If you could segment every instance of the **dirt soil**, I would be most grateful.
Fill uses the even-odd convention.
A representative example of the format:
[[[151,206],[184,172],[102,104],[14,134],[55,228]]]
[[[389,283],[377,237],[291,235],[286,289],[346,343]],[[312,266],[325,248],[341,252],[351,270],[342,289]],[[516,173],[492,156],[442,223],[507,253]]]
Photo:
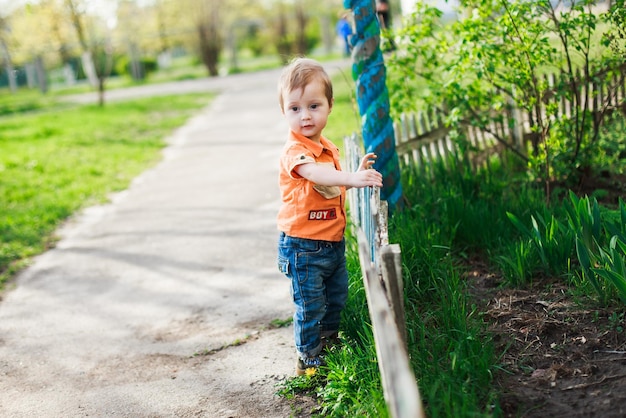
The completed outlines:
[[[493,336],[497,353],[504,353],[499,362],[503,368],[495,378],[502,395],[500,405],[506,417],[626,417],[626,327],[624,320],[626,310],[622,305],[615,308],[600,308],[595,301],[575,299],[562,279],[537,279],[529,289],[508,289],[502,286],[502,279],[493,273],[483,264],[475,261],[467,278],[473,299],[484,313],[484,318]],[[606,176],[596,180],[588,180],[582,185],[579,195],[591,195],[592,191],[601,189],[607,192],[599,203],[609,205],[617,204],[617,198],[623,195],[625,183]]]
[[[508,289],[498,289],[499,280],[491,275],[474,272],[471,282],[475,296],[484,312],[484,317],[494,338],[496,352],[504,354],[500,361],[503,370],[496,376],[497,385],[503,394],[500,403],[506,417],[626,417],[626,333],[623,327],[624,310],[612,311],[578,306],[565,287],[557,282],[545,283],[530,290]]]

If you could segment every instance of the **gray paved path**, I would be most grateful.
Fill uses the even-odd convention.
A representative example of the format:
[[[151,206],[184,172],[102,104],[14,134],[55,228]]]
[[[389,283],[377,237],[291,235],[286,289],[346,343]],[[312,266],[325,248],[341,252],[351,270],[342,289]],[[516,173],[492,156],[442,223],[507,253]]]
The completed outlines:
[[[245,417],[287,417],[292,411],[286,401],[274,395],[276,383],[293,372],[292,328],[268,329],[271,320],[289,318],[292,312],[288,282],[275,269],[275,216],[279,203],[277,184],[277,161],[287,129],[279,110],[276,97],[278,70],[218,79],[109,92],[108,101],[130,96],[218,89],[223,93],[171,137],[162,162],[136,179],[128,190],[115,196],[108,205],[88,209],[61,230],[58,246],[37,258],[4,295],[0,307],[0,417],[66,417],[99,416],[154,417],[168,416]]]

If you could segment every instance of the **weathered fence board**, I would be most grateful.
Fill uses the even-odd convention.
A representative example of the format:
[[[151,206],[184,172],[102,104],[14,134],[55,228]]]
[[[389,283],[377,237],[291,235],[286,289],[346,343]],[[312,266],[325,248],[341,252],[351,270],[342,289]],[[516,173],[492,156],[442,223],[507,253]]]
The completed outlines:
[[[400,246],[396,244],[389,244],[388,231],[388,209],[387,202],[380,199],[380,189],[367,187],[349,191],[351,221],[357,229],[360,261],[362,268],[364,285],[372,324],[385,399],[391,416],[395,418],[420,418],[424,416],[418,387],[408,358],[406,320],[405,316],[401,253]],[[357,169],[363,153],[359,145],[357,135],[345,139],[346,159],[347,170],[353,171]]]
[[[394,316],[387,299],[387,295],[379,278],[379,274],[373,264],[369,263],[371,257],[365,235],[360,230],[359,235],[359,253],[368,303],[368,307],[375,337],[378,362],[386,402],[391,416],[395,418],[423,418],[424,414],[420,395],[403,340],[395,324]]]
[[[402,342],[402,347],[408,347],[407,342],[406,319],[404,305],[404,288],[402,272],[401,250],[398,244],[380,246],[380,264],[382,277],[387,279],[382,281],[395,323]]]

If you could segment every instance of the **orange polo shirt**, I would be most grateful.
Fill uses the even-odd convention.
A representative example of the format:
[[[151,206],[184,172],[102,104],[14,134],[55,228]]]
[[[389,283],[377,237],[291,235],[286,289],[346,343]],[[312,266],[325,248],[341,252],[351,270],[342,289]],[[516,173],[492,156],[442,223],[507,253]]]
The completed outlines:
[[[338,242],[343,238],[346,225],[346,217],[344,205],[346,187],[332,186],[320,186],[298,175],[294,169],[299,165],[311,162],[322,165],[327,165],[337,170],[341,170],[339,159],[339,149],[331,142],[322,136],[319,144],[303,136],[290,131],[289,137],[283,149],[280,160],[279,183],[281,193],[282,203],[277,219],[278,229],[289,236],[317,240]]]

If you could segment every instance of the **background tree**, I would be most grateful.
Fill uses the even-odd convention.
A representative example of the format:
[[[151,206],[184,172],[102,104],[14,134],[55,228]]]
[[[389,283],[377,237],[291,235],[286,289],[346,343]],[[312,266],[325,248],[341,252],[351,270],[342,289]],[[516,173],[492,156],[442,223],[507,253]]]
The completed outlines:
[[[187,0],[186,4],[196,32],[197,40],[197,49],[202,62],[204,63],[210,76],[217,76],[219,72],[218,64],[223,47],[223,40],[220,22],[221,7],[225,7],[225,3],[217,0]]]
[[[341,10],[341,7],[326,8],[324,2],[310,3],[305,4],[303,0],[293,2],[278,0],[270,10],[270,15],[275,16],[270,23],[273,30],[272,39],[277,53],[284,64],[294,55],[307,55],[317,46],[323,37],[321,32],[324,28],[328,32],[337,19],[337,11]],[[324,21],[331,21],[329,15],[334,15],[334,22],[323,25]],[[326,33],[326,37],[333,36]]]
[[[146,26],[150,27],[150,19],[137,19],[137,15],[144,15],[149,14],[147,10],[142,10],[135,1],[123,0],[118,4],[117,15],[117,42],[120,46],[124,44],[128,59],[120,59],[117,66],[119,74],[130,74],[134,80],[143,80],[146,74],[141,58],[142,52],[142,47],[138,41],[142,39],[141,32]],[[159,16],[158,11],[154,17]]]
[[[277,52],[283,64],[287,63],[291,54],[293,42],[289,34],[288,19],[285,10],[285,6],[281,0],[277,6],[277,19],[275,44]]]
[[[461,133],[463,125],[472,125],[489,134],[513,152],[531,168],[529,173],[544,183],[549,198],[553,182],[571,187],[580,183],[606,155],[598,140],[603,121],[602,114],[610,109],[610,99],[616,92],[607,92],[600,104],[599,112],[595,115],[590,107],[594,100],[582,100],[581,88],[602,72],[606,77],[614,77],[619,58],[602,44],[600,28],[613,27],[606,15],[596,8],[594,1],[584,0],[571,6],[546,0],[527,1],[472,0],[461,2],[467,12],[464,18],[446,25],[441,19],[442,12],[421,2],[401,33],[401,51],[389,63],[393,109],[413,109],[417,99],[437,109],[445,117],[447,125]],[[493,129],[492,121],[501,121],[506,109],[518,109],[530,116],[534,133],[532,149],[519,149],[500,133]],[[557,104],[562,99],[574,104],[570,112],[562,112]],[[465,150],[470,144],[459,139],[459,143]]]
[[[626,0],[615,0],[612,4],[607,14],[607,18],[611,25],[610,29],[605,34],[605,40],[614,53],[625,61],[626,61]]]
[[[43,6],[43,13],[47,15],[49,24],[51,38],[54,43],[54,49],[58,52],[60,61],[62,65],[68,64],[72,61],[73,52],[71,34],[68,27],[65,23],[65,17],[63,13],[63,10],[58,0],[42,0],[40,4]]]
[[[307,38],[307,32],[306,30],[309,18],[305,12],[305,8],[302,0],[297,0],[294,5],[295,23],[295,52],[299,55],[304,55],[308,53],[309,49],[309,44]]]
[[[3,11],[12,31],[4,36],[8,51],[18,68],[41,58],[41,62],[49,69],[59,69],[70,64],[79,77],[87,76],[94,87],[103,86],[110,68],[123,69],[141,81],[147,67],[158,61],[166,66],[173,54],[189,53],[206,67],[209,75],[218,75],[224,51],[228,48],[231,58],[228,71],[237,71],[237,55],[245,49],[256,55],[277,53],[283,62],[297,54],[309,54],[323,38],[328,52],[335,37],[334,26],[341,5],[331,0],[326,0],[307,4],[302,0],[270,0],[262,2],[254,0],[231,0],[227,2],[214,0],[109,0],[106,4],[116,4],[114,23],[109,16],[96,16],[99,11],[90,0],[35,0]],[[96,69],[95,63],[100,63],[100,68]],[[95,58],[96,53],[105,55]]]
[[[65,6],[68,13],[71,24],[74,29],[80,45],[82,52],[81,56],[83,68],[91,83],[97,87],[99,95],[99,105],[104,105],[105,82],[111,72],[113,64],[112,47],[107,35],[107,31],[103,21],[93,16],[87,16],[85,6],[84,0],[65,0]]]
[[[53,21],[50,17],[54,12],[54,4],[51,0],[36,4],[28,5],[20,9],[17,9],[6,19],[11,30],[5,34],[6,38],[5,43],[7,53],[15,65],[26,69],[27,80],[29,87],[39,87],[42,92],[47,92],[47,80],[44,68],[53,65],[59,65],[59,60],[57,39],[54,35]],[[36,27],[40,30],[34,31],[32,27]]]
[[[158,30],[159,48],[159,52],[165,52],[169,50],[171,44],[168,38],[168,28],[169,28],[167,16],[164,5],[164,0],[158,0],[155,2],[156,18],[156,22]]]
[[[9,25],[7,19],[0,17],[0,57],[6,72],[9,86],[11,92],[16,92],[17,86],[14,76],[13,77],[14,72],[12,59],[7,45],[7,41],[8,35],[10,31]]]

